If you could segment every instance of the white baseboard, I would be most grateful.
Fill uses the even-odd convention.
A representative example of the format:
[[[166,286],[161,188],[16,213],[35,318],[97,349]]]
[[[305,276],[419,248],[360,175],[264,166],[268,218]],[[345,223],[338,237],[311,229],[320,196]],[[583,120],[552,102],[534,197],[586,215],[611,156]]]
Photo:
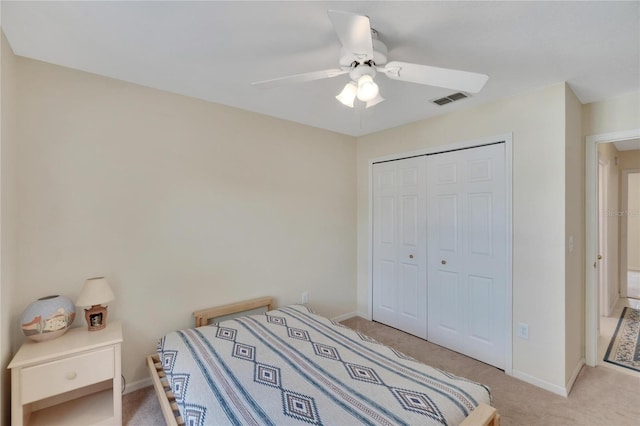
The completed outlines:
[[[530,375],[526,373],[513,369],[512,372],[512,376],[518,379],[533,385],[551,392],[564,397],[568,397],[568,392],[567,388],[547,382],[536,377]]]
[[[586,363],[585,358],[581,358],[578,362],[573,372],[566,385],[565,386],[567,391],[567,395],[570,393],[580,372],[582,368],[585,364]]]
[[[610,316],[614,309],[617,303],[620,299],[620,293],[618,292],[611,302],[609,307],[608,308],[608,312],[606,316]]]
[[[144,379],[129,383],[126,383],[124,394],[127,394],[143,388],[148,387],[153,385],[152,379],[149,377]]]
[[[367,320],[372,321],[372,317],[367,314],[369,313],[364,313],[358,312],[357,315],[358,316],[362,318]]]
[[[333,317],[332,320],[338,322],[343,321],[347,319],[352,318],[359,315],[358,314],[357,312],[351,312],[342,315],[336,316],[338,317]]]

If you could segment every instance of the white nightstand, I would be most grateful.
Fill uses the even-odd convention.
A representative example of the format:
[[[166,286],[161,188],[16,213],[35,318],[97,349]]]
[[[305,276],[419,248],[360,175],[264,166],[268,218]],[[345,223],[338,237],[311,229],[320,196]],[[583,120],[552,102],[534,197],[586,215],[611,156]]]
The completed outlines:
[[[11,370],[12,425],[92,425],[96,424],[111,425],[122,425],[121,368],[121,355],[122,327],[119,321],[109,322],[105,329],[98,331],[88,331],[86,327],[72,328],[63,335],[51,341],[39,342],[28,341],[23,344],[8,366]]]

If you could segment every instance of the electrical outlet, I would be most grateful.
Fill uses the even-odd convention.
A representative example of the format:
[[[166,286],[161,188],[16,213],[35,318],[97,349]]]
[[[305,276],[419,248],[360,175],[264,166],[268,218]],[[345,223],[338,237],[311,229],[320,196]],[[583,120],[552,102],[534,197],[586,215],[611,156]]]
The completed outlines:
[[[307,293],[306,291],[301,294],[301,303],[303,304],[307,304],[308,302],[308,291]]]
[[[528,340],[529,336],[529,328],[528,324],[524,323],[518,323],[517,330],[517,336],[525,340]]]

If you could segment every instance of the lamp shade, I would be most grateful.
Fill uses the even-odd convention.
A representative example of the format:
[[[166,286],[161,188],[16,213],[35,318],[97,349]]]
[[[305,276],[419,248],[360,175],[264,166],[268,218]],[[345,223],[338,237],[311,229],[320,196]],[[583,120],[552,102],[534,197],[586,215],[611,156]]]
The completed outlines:
[[[369,75],[366,74],[361,76],[358,80],[357,87],[357,98],[364,102],[371,101],[378,95],[379,91],[378,85],[373,81],[373,78]]]
[[[356,96],[357,86],[355,82],[348,82],[345,86],[340,94],[336,96],[336,99],[340,101],[344,105],[353,108],[354,106],[354,100]]]
[[[78,298],[76,301],[76,306],[93,306],[107,303],[115,299],[115,297],[107,281],[104,277],[94,277],[86,280]]]
[[[374,106],[383,101],[384,101],[384,98],[378,93],[375,98],[372,99],[366,102],[366,108],[369,108]]]

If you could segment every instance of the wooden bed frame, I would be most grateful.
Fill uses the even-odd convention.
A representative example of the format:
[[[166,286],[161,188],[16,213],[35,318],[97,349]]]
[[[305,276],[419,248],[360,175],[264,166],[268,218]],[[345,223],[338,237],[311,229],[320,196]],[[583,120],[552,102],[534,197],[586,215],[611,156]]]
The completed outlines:
[[[147,363],[158,399],[167,425],[171,426],[184,425],[185,423],[180,414],[179,409],[165,373],[164,372],[158,354],[154,353],[146,357]],[[205,326],[213,319],[233,314],[266,307],[267,311],[272,310],[274,306],[272,297],[263,297],[245,301],[199,310],[193,313],[195,320],[195,327]],[[481,403],[459,426],[500,426],[500,415],[494,407]]]

